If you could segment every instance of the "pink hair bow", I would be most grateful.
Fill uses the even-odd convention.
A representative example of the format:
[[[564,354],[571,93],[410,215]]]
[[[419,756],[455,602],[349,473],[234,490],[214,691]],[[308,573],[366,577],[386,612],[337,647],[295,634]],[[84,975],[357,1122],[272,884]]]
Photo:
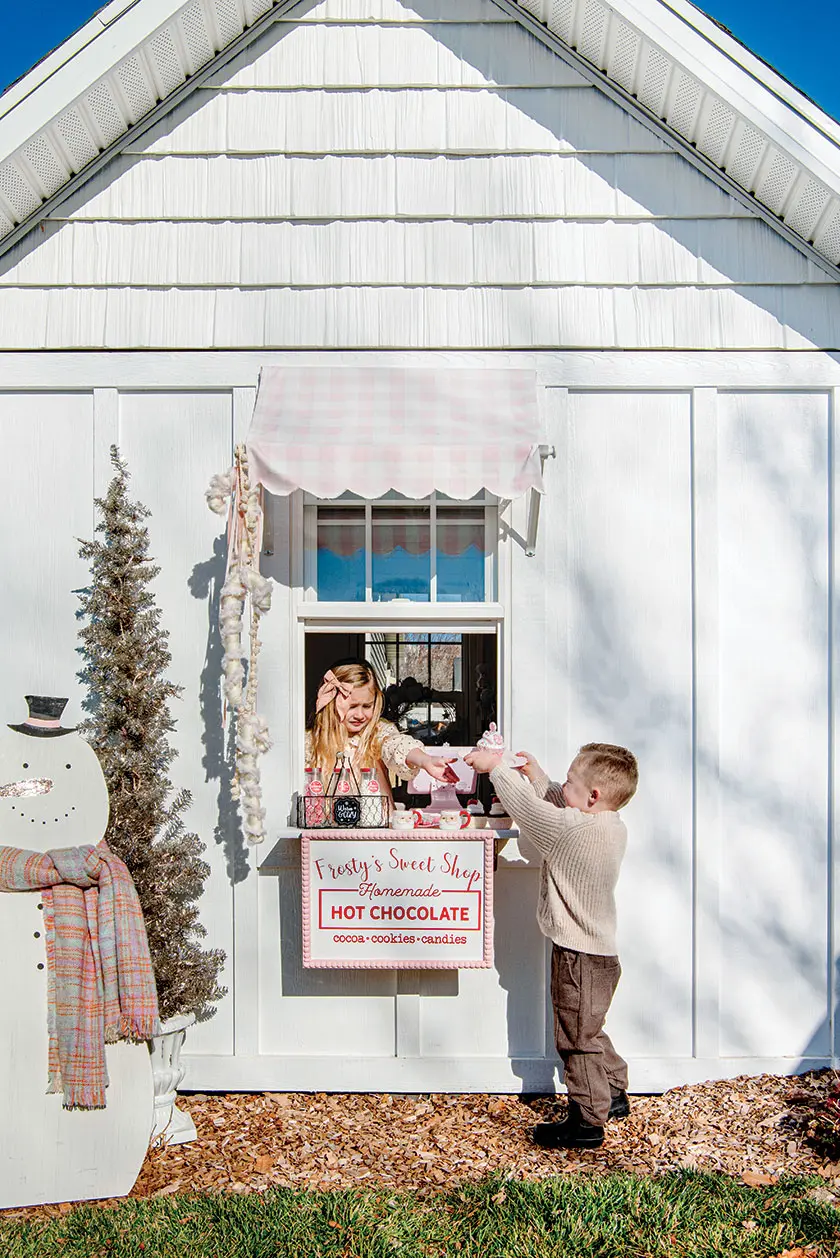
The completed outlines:
[[[316,699],[316,713],[320,711],[335,699],[337,714],[342,721],[349,706],[347,702],[352,692],[352,687],[340,681],[331,670],[327,670],[318,691]]]

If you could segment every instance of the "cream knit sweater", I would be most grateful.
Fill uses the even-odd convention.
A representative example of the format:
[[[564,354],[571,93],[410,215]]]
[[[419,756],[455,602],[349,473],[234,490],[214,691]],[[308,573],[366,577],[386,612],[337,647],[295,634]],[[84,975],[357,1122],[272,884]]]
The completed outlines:
[[[561,789],[544,774],[531,784],[515,771],[500,765],[489,775],[497,795],[526,838],[530,840],[543,856],[537,919],[542,932],[559,946],[585,953],[610,956],[617,955],[615,889],[627,839],[626,827],[617,812],[586,813],[564,806]]]

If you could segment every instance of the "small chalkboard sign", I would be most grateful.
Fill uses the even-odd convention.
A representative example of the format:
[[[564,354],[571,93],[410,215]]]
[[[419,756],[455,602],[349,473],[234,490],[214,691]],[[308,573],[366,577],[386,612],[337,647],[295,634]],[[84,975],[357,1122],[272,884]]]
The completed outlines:
[[[358,797],[348,796],[334,798],[333,807],[333,821],[335,825],[342,827],[353,827],[359,824],[361,812],[361,805]]]

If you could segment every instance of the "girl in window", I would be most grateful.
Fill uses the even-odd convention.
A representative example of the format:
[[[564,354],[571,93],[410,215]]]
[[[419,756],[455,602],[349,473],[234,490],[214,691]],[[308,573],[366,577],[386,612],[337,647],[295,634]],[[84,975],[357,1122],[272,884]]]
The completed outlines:
[[[375,770],[383,795],[391,796],[389,772],[404,780],[411,780],[421,768],[440,782],[457,780],[447,761],[429,755],[421,742],[399,731],[396,726],[382,718],[384,696],[373,668],[366,660],[336,663],[324,676],[318,691],[314,713],[308,724],[306,739],[306,764],[315,769],[326,789],[338,757],[347,754],[358,779],[362,767]]]

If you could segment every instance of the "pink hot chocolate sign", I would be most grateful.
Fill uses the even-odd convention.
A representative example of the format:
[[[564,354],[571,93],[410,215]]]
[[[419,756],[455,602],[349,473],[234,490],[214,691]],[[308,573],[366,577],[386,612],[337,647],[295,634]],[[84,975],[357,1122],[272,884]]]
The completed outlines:
[[[485,968],[492,965],[492,900],[493,836],[429,830],[411,835],[394,831],[380,831],[371,837],[339,831],[323,831],[302,835],[303,915],[303,965],[311,968]]]

